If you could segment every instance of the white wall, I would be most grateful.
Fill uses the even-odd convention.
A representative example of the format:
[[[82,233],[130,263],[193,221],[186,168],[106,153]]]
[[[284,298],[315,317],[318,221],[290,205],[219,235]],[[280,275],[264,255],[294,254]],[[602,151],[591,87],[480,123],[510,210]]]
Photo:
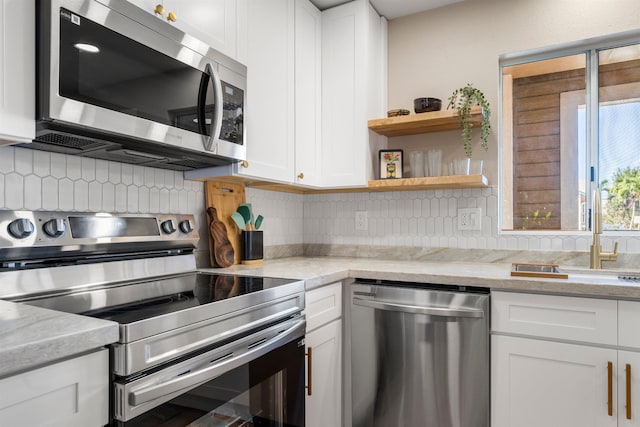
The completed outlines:
[[[450,6],[389,21],[388,109],[405,108],[413,111],[413,98],[428,96],[442,99],[444,109],[448,98],[455,89],[471,83],[485,93],[492,106],[492,132],[489,153],[484,153],[480,146],[478,136],[474,137],[474,158],[484,159],[488,178],[493,185],[498,183],[497,163],[498,159],[498,86],[499,82],[498,55],[527,50],[636,29],[640,28],[640,7],[637,0],[468,0]],[[406,153],[418,149],[426,149],[442,145],[445,149],[445,162],[451,158],[464,156],[459,131],[392,138],[389,144],[394,148],[404,148]]]

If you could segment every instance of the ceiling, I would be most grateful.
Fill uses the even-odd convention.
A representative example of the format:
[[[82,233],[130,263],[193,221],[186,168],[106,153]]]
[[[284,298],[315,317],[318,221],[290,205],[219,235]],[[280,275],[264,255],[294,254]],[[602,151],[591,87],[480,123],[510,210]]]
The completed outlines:
[[[370,0],[371,3],[378,12],[389,20],[400,17],[421,12],[432,9],[459,2],[465,0]],[[323,10],[347,2],[344,0],[310,0],[321,10]]]

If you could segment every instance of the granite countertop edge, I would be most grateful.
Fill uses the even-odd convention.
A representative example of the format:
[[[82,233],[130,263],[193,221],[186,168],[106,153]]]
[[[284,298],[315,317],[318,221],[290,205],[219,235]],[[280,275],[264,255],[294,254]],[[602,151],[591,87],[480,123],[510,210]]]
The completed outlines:
[[[0,300],[0,378],[11,376],[25,371],[34,369],[99,349],[118,340],[119,336],[119,328],[116,322],[98,319]]]

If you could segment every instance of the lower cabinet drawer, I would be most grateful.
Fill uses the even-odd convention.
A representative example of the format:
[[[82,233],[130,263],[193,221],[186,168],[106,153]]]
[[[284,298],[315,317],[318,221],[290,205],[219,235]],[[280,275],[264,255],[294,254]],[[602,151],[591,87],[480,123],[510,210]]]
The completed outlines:
[[[307,331],[311,331],[325,324],[342,316],[342,282],[338,282],[306,292],[305,297],[305,305],[306,303],[305,313],[307,325]]]
[[[0,380],[0,426],[96,427],[105,425],[108,421],[109,383],[108,349],[54,364]]]
[[[599,344],[617,345],[617,308],[618,301],[612,300],[503,292],[492,292],[492,332],[498,332]]]

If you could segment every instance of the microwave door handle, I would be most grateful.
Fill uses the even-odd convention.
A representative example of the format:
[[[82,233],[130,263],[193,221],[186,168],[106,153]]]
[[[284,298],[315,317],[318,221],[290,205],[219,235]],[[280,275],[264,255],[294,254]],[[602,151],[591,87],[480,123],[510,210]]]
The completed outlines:
[[[274,337],[249,348],[249,350],[239,355],[228,358],[224,358],[218,362],[196,371],[181,375],[163,382],[156,383],[130,392],[129,397],[129,404],[133,406],[137,406],[171,394],[190,389],[207,382],[225,373],[254,360],[289,342],[293,338],[303,335],[306,325],[305,320],[300,320],[295,322],[292,326]]]
[[[208,151],[217,151],[214,146],[214,143],[221,131],[223,106],[222,103],[222,87],[220,78],[210,63],[206,64],[204,72],[207,78],[202,80],[199,90],[198,97],[197,111],[199,127],[202,134],[207,136],[204,142],[204,148]],[[212,130],[210,135],[206,135],[206,94],[208,86],[208,80],[211,80],[214,90],[214,115],[212,125]]]

